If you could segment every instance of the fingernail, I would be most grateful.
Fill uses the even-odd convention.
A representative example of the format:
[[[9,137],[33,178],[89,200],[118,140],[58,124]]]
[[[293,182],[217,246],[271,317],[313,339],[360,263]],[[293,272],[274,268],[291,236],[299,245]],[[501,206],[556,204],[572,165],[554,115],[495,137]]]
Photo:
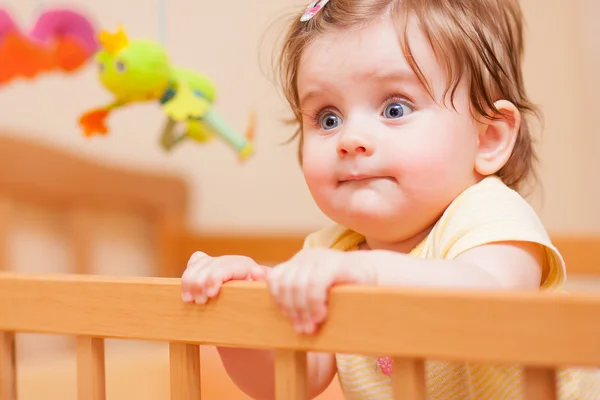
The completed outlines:
[[[252,270],[252,275],[256,278],[265,278],[266,275],[264,270],[262,268],[258,267],[253,267]]]
[[[306,334],[310,334],[314,332],[315,328],[315,325],[311,323],[306,323],[303,325],[303,329]]]
[[[199,295],[195,297],[195,300],[196,304],[202,304],[206,303],[207,299],[207,297],[205,296]]]
[[[189,293],[188,292],[184,292],[183,294],[182,292],[182,300],[185,302],[192,302],[193,300],[193,296]]]
[[[217,292],[217,288],[214,286],[210,286],[206,291],[207,296],[209,297],[213,297],[215,296]]]

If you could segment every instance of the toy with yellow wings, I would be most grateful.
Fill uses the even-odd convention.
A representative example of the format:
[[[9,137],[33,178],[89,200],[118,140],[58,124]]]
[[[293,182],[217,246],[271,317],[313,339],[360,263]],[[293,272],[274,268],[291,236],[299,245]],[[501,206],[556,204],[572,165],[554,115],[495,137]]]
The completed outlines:
[[[167,118],[161,137],[161,145],[168,151],[183,140],[190,139],[200,142],[204,142],[216,136],[220,137],[237,151],[241,159],[245,159],[254,153],[253,142],[255,118],[253,112],[245,135],[240,134],[230,127],[213,109],[216,91],[215,85],[208,77],[197,72],[172,66],[162,46],[153,41],[141,40],[130,41],[121,27],[116,33],[102,32],[98,38],[102,47],[95,56],[99,70],[99,78],[103,86],[115,96],[114,101],[103,107],[86,112],[79,118],[79,123],[86,136],[97,134],[107,134],[106,118],[115,109],[139,102],[155,101],[159,102]],[[185,128],[182,133],[176,133],[177,124],[183,124]]]

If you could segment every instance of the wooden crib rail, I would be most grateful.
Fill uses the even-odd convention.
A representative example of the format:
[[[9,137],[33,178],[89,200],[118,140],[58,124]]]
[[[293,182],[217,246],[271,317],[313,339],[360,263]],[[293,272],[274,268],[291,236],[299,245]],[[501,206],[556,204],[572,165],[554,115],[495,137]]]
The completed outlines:
[[[264,284],[257,282],[231,282],[225,285],[219,298],[205,306],[183,304],[181,300],[178,278],[117,278],[101,276],[61,275],[36,275],[0,273],[0,361],[0,400],[16,400],[14,332],[26,332],[74,335],[78,337],[78,375],[79,399],[105,400],[103,338],[114,338],[170,342],[172,399],[200,400],[199,344],[277,349],[276,399],[305,399],[305,351],[344,352],[394,356],[395,399],[424,399],[424,359],[484,362],[493,364],[516,363],[527,367],[526,382],[529,399],[556,399],[554,372],[558,366],[600,366],[600,348],[597,344],[600,333],[600,296],[589,294],[492,293],[394,289],[346,286],[333,289],[330,302],[330,316],[318,334],[310,337],[295,334],[288,322],[276,308]]]

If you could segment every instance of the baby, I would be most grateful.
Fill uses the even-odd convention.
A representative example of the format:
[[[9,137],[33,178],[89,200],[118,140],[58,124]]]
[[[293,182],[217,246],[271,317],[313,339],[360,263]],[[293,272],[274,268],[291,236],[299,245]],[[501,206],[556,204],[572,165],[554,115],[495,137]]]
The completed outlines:
[[[182,300],[202,304],[217,295],[223,282],[234,279],[266,280],[275,301],[299,333],[312,334],[326,318],[328,290],[338,284],[472,288],[496,290],[561,290],[566,275],[564,263],[535,212],[519,193],[529,178],[534,178],[535,154],[527,118],[536,111],[526,94],[521,69],[523,51],[522,14],[518,0],[330,0],[310,3],[304,14],[296,16],[286,37],[280,60],[283,90],[298,123],[299,152],[303,174],[316,204],[336,224],[307,236],[304,248],[288,261],[270,269],[242,256],[211,257],[201,252],[194,253],[182,278]],[[429,361],[426,368],[429,400],[474,400],[521,399],[520,367]],[[312,399],[327,388],[337,371],[346,398],[366,400],[392,399],[390,369],[384,358],[360,355],[308,353],[309,394]],[[246,393],[257,400],[274,398],[274,373],[273,352],[264,350],[218,348],[229,377]],[[560,399],[580,399],[582,374],[565,370],[560,377]]]

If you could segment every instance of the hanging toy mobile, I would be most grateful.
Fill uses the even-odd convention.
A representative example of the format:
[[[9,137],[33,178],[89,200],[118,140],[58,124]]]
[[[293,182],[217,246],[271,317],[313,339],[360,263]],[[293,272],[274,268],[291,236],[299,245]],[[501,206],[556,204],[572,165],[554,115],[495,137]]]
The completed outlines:
[[[91,20],[83,14],[75,10],[58,8],[54,9],[43,9],[32,29],[24,29],[18,26],[8,10],[0,7],[0,85],[6,85],[17,79],[33,79],[43,74],[57,71],[65,73],[71,73],[77,71],[87,63],[98,49],[98,44],[95,37],[95,30]]]
[[[212,81],[203,74],[171,65],[168,57],[162,46],[155,42],[144,40],[129,40],[122,27],[115,33],[101,32],[99,39],[102,48],[96,55],[99,71],[99,78],[103,86],[115,96],[114,101],[106,106],[86,112],[79,119],[79,123],[85,135],[89,137],[95,134],[107,134],[108,130],[105,120],[112,110],[139,102],[156,101],[160,103],[167,118],[160,140],[161,146],[167,151],[187,138],[203,143],[218,135],[237,151],[241,160],[245,160],[254,153],[253,143],[255,119],[253,112],[245,135],[240,134],[227,125],[212,107],[215,99],[216,89]],[[175,129],[179,123],[186,125],[183,133],[177,134]]]

